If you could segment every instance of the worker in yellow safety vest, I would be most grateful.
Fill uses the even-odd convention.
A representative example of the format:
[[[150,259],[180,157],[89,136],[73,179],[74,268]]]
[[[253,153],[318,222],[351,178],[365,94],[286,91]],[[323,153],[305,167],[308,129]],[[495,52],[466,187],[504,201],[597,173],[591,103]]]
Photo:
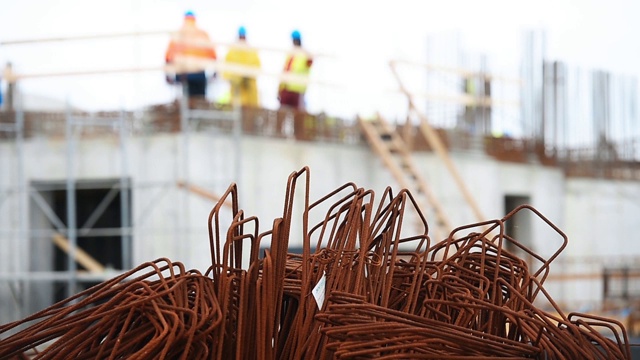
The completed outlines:
[[[193,11],[186,11],[184,19],[184,23],[177,33],[173,35],[166,51],[165,56],[166,63],[176,66],[176,74],[167,74],[167,82],[172,83],[177,82],[186,83],[189,96],[196,96],[205,97],[207,85],[206,65],[202,60],[216,60],[216,52],[207,33],[196,25],[196,19]]]
[[[225,79],[229,80],[230,86],[230,95],[232,104],[238,103],[243,106],[258,107],[258,91],[256,77],[248,74],[243,74],[230,70],[223,73]],[[259,69],[261,65],[257,50],[248,46],[246,38],[246,28],[242,25],[238,30],[238,43],[230,47],[226,55],[225,61],[231,65],[236,64]]]
[[[300,31],[294,30],[291,35],[294,47],[293,51],[288,55],[285,62],[284,71],[285,74],[293,74],[308,77],[313,60],[311,56],[302,49],[301,38]],[[304,95],[308,86],[302,82],[286,81],[282,81],[279,86],[278,98],[280,102],[281,107],[290,107],[296,109],[304,109]]]

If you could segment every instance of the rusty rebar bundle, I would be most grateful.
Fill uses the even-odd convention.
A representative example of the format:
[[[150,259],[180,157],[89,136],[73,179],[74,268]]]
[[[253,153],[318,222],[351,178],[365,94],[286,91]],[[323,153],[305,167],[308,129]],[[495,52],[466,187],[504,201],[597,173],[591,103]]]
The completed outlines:
[[[160,259],[139,266],[135,269],[93,287],[18,322],[0,327],[0,335],[21,325],[32,324],[26,328],[0,341],[0,358],[25,357],[30,354],[36,358],[46,359],[153,358],[208,358],[211,348],[216,346],[217,333],[223,320],[222,314],[210,278],[194,270],[186,271],[181,263],[173,263],[167,259]],[[49,344],[39,352],[37,346]]]
[[[631,359],[626,329],[618,321],[582,314],[564,314],[543,287],[552,263],[568,243],[564,233],[531,206],[521,206],[501,219],[462,226],[453,230],[447,238],[432,245],[428,224],[410,192],[403,190],[394,195],[388,187],[377,201],[374,192],[348,183],[312,203],[309,198],[309,170],[305,168],[289,176],[282,217],[275,219],[270,230],[260,232],[258,219],[240,210],[237,186],[231,185],[210,213],[208,226],[212,266],[203,274],[164,259],[145,264],[20,321],[0,327],[0,358],[33,356],[42,359],[94,358],[285,359],[485,359],[499,357],[507,359]],[[557,251],[546,260],[506,233],[505,226],[519,212],[531,212],[556,232]],[[298,183],[304,178],[303,207],[293,209]],[[301,214],[301,234],[291,233],[294,214]],[[288,254],[290,239],[302,244],[302,254]],[[544,300],[554,308],[553,314],[534,305],[535,300]],[[419,219],[419,230],[407,225],[408,218]],[[311,218],[323,218],[316,224],[309,223]],[[223,218],[232,218],[228,226],[223,225]],[[231,211],[222,206],[230,201]]]

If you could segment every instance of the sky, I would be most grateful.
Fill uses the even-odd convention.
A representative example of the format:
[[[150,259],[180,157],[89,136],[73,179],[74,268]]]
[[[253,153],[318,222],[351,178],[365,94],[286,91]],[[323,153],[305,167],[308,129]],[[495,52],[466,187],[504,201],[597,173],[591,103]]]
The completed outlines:
[[[183,11],[194,10],[199,25],[208,32],[214,42],[229,43],[234,41],[238,25],[247,27],[249,42],[255,46],[287,50],[291,46],[289,35],[294,28],[301,31],[305,48],[317,55],[311,77],[324,85],[311,85],[307,97],[308,108],[313,112],[326,111],[342,117],[381,110],[392,113],[407,105],[388,91],[397,88],[388,66],[388,60],[403,59],[421,62],[457,62],[456,66],[467,66],[460,58],[472,59],[484,54],[490,59],[492,71],[517,74],[523,31],[530,30],[544,31],[546,58],[564,61],[573,66],[607,70],[617,74],[640,76],[640,43],[636,40],[640,31],[640,3],[632,0],[542,0],[536,1],[498,0],[452,0],[448,1],[416,0],[377,1],[353,0],[294,1],[290,0],[114,0],[109,1],[67,0],[0,0],[0,65],[10,61],[18,74],[47,74],[73,71],[139,67],[160,68],[168,40],[167,35],[12,45],[5,42],[16,40],[117,33],[174,30],[181,25]],[[167,85],[160,70],[140,73],[34,78],[19,83],[22,92],[59,100],[88,110],[127,108],[171,101],[176,95],[176,90]],[[266,107],[275,108],[277,80],[268,76],[260,79],[260,99]],[[281,69],[284,55],[280,52],[261,52],[264,70],[273,73]],[[211,98],[225,91],[225,82],[217,81],[210,88]],[[422,79],[426,76],[415,70],[408,78]],[[223,56],[225,49],[222,45],[217,51]]]

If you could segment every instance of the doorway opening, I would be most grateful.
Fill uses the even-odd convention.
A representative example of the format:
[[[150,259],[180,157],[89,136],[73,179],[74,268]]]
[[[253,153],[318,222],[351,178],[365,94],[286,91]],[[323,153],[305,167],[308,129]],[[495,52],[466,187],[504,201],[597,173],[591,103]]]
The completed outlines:
[[[513,216],[510,220],[505,223],[505,233],[519,243],[529,248],[531,247],[532,241],[532,223],[530,211],[520,211]],[[521,205],[530,204],[530,197],[525,195],[506,195],[504,198],[504,203],[505,215],[514,210]],[[520,257],[524,255],[524,251],[521,250],[511,242],[507,241],[505,244],[505,249],[510,252]]]
[[[45,231],[33,231],[31,271],[64,272],[69,270],[70,242],[67,231],[69,214],[75,214],[77,252],[75,259],[77,271],[83,273],[99,272],[107,269],[120,270],[130,269],[132,248],[129,233],[131,222],[131,190],[130,181],[123,182],[119,179],[107,180],[79,180],[74,183],[75,201],[70,212],[67,194],[67,183],[63,181],[44,181],[32,182],[32,189],[30,219],[33,229],[40,229]],[[55,280],[51,286],[50,298],[52,303],[65,299],[69,295],[68,281]],[[72,293],[77,293],[100,282],[80,279]]]

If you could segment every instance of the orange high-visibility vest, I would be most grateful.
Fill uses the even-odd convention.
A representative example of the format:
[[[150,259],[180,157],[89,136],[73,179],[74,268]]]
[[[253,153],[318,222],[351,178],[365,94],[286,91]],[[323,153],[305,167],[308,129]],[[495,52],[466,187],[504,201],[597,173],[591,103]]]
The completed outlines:
[[[191,22],[185,22],[185,23],[174,38],[170,42],[165,55],[165,59],[167,63],[172,63],[177,55],[195,57],[206,59],[215,60],[217,56],[215,51],[206,32],[196,27],[195,23]]]

